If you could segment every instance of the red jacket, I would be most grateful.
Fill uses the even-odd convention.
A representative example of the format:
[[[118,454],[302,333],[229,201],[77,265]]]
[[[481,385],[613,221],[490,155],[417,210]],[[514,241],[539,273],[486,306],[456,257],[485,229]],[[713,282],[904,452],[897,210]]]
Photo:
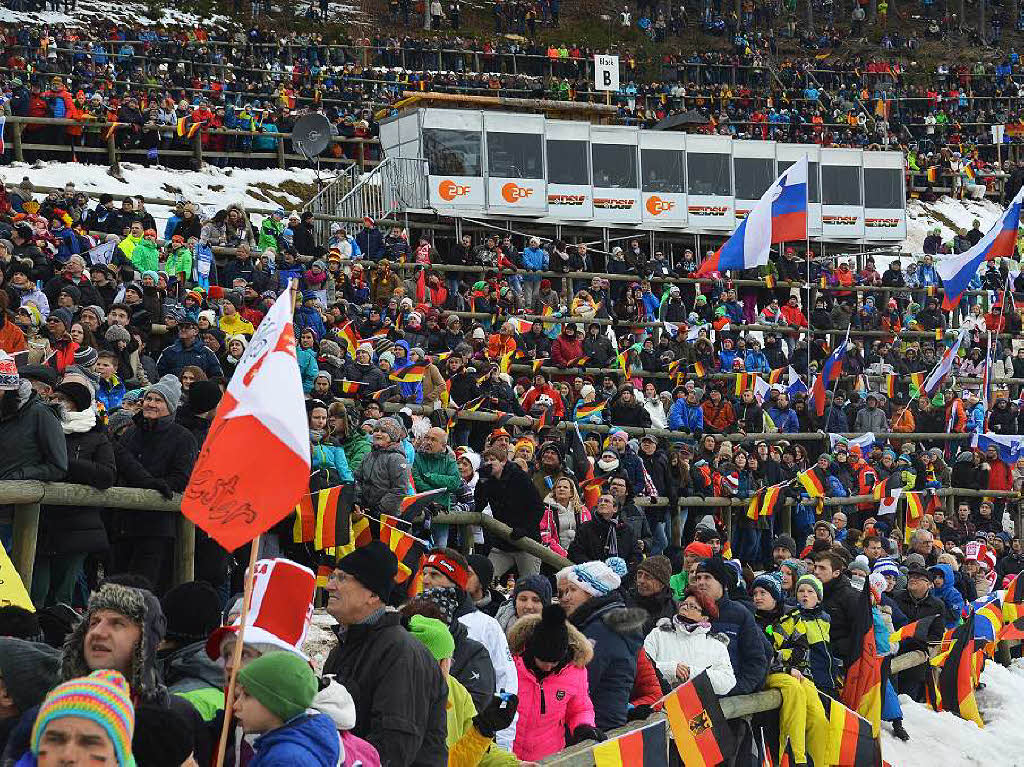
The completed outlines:
[[[569,363],[583,355],[582,344],[577,335],[570,339],[563,332],[554,341],[551,348],[551,359],[554,365],[560,367],[566,367]]]
[[[1012,490],[1013,486],[1012,470],[1008,464],[1000,459],[986,459],[989,469],[987,485],[987,489],[992,490]]]
[[[530,389],[526,394],[522,404],[523,410],[528,413],[533,405],[540,396],[546,395],[552,399],[554,404],[554,414],[560,418],[565,417],[564,404],[558,391],[549,384],[545,384],[544,386],[539,388],[535,386]]]

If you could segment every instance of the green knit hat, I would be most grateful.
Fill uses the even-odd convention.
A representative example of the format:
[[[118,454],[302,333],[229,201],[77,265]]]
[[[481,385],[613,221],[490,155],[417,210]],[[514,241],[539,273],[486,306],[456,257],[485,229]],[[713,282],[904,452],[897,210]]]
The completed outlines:
[[[426,647],[437,661],[453,657],[455,645],[451,632],[441,620],[420,615],[410,617],[408,626],[410,633]]]
[[[285,722],[304,712],[311,704],[318,689],[317,680],[308,663],[293,653],[285,652],[272,652],[255,659],[238,672],[238,681],[245,689],[247,693],[255,698],[272,713]]]
[[[820,603],[823,599],[823,584],[814,574],[806,574],[798,578],[796,585],[797,589],[801,585],[809,585],[814,589],[818,597]]]

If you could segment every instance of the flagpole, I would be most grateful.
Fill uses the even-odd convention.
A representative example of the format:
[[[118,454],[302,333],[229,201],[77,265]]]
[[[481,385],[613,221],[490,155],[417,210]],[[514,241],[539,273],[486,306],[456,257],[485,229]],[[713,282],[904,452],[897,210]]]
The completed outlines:
[[[827,440],[828,429],[827,429],[833,406],[834,408],[834,398],[841,376],[837,375],[832,390],[833,397],[830,402],[828,411],[826,415],[825,428],[826,438]],[[844,355],[846,355],[846,349],[849,339],[851,326],[848,326],[846,336],[843,343]],[[823,368],[819,373],[819,375],[824,375],[824,365]]]
[[[223,767],[225,758],[228,735],[232,718],[232,707],[237,674],[241,661],[243,649],[245,627],[248,615],[254,580],[255,567],[258,557],[261,535],[257,534],[251,542],[250,559],[245,581],[239,627],[232,655],[232,668],[225,694],[224,718],[221,730],[216,762],[216,767]]]

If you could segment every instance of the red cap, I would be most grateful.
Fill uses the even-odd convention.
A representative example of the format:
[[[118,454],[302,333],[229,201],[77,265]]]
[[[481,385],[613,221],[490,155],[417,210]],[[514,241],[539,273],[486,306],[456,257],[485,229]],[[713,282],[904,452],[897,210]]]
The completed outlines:
[[[714,554],[712,546],[709,544],[696,541],[692,541],[684,550],[684,555],[690,555],[702,559],[711,558]]]
[[[462,565],[442,552],[434,552],[429,554],[424,562],[423,567],[431,567],[442,573],[457,586],[465,591],[468,579],[468,572]]]

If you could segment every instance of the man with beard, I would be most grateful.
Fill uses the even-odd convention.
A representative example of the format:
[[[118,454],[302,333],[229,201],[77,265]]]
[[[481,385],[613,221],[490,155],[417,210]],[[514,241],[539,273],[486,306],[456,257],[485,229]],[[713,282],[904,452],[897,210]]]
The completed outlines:
[[[646,637],[661,618],[672,618],[678,609],[668,583],[672,575],[671,561],[661,554],[645,559],[637,568],[635,583],[628,593],[630,605],[644,609],[649,614],[643,625],[643,632]]]

